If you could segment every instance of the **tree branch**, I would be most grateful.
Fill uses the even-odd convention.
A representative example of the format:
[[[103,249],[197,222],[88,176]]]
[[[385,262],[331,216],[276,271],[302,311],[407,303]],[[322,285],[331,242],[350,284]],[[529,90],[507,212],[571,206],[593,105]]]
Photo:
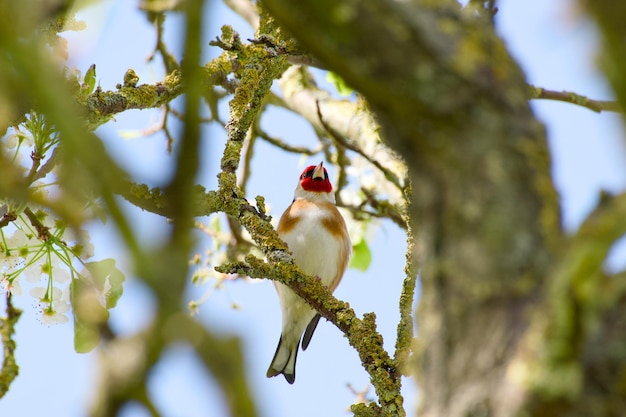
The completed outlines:
[[[606,333],[598,338],[598,329],[603,327],[600,320],[623,306],[626,286],[612,277],[606,277],[602,267],[614,242],[626,233],[626,193],[615,197],[604,195],[594,212],[590,214],[570,241],[549,279],[548,295],[545,299],[546,306],[539,306],[532,327],[528,333],[518,360],[524,362],[511,365],[516,371],[514,375],[517,382],[527,387],[529,394],[527,399],[532,410],[550,410],[557,406],[563,410],[571,410],[579,415],[586,415],[583,410],[589,410],[587,402],[595,396],[593,386],[583,395],[590,374],[606,368],[606,362],[615,360],[612,348],[603,349],[604,343],[601,338],[606,337],[606,342],[615,341],[613,332],[604,327]],[[623,397],[623,391],[619,384],[611,385],[604,385],[609,397]],[[579,360],[584,351],[593,353],[585,362]],[[606,351],[606,358],[599,355],[600,351]],[[620,321],[620,328],[624,328],[624,323]]]
[[[407,363],[413,347],[414,340],[413,338],[414,334],[413,330],[415,323],[413,315],[413,305],[416,288],[418,269],[417,260],[415,256],[415,242],[414,231],[411,226],[411,222],[408,213],[408,203],[411,193],[410,189],[406,191],[407,201],[407,205],[405,208],[404,219],[407,230],[407,246],[405,258],[405,277],[399,299],[400,320],[397,327],[397,335],[395,347],[394,361],[405,376],[411,374],[410,365]]]
[[[400,376],[393,361],[383,347],[383,340],[376,328],[375,317],[374,313],[366,313],[362,320],[358,318],[347,302],[337,300],[319,280],[305,274],[297,267],[291,257],[286,257],[284,251],[279,250],[272,253],[265,253],[270,262],[265,262],[252,256],[246,256],[246,263],[236,263],[224,265],[217,268],[218,272],[227,273],[233,273],[254,278],[271,279],[285,284],[308,303],[326,319],[332,323],[346,335],[350,344],[358,353],[364,368],[370,376],[373,385],[379,398],[382,416],[404,416],[403,400],[400,394]],[[274,238],[279,239],[274,231]],[[376,405],[370,405],[366,407],[376,407]]]
[[[594,100],[584,96],[571,92],[564,91],[558,92],[530,85],[530,89],[531,99],[544,99],[560,101],[573,104],[584,107],[599,113],[603,111],[620,112],[624,112],[618,102],[612,101],[608,101]]]
[[[12,383],[19,373],[19,367],[16,362],[15,355],[16,344],[13,338],[16,324],[20,317],[22,312],[13,306],[12,301],[12,295],[10,289],[6,288],[6,317],[0,319],[0,335],[3,347],[3,360],[2,367],[0,371],[0,398],[2,398],[8,391]]]
[[[94,129],[98,126],[109,121],[114,115],[127,110],[136,109],[158,108],[170,102],[179,95],[183,93],[183,77],[180,71],[176,70],[167,75],[162,82],[154,84],[143,84],[137,85],[138,79],[133,70],[128,70],[124,77],[124,84],[118,84],[117,91],[104,91],[98,87],[94,93],[83,99],[81,103],[87,112],[89,128]],[[201,83],[203,87],[218,85],[232,91],[233,86],[227,77],[233,70],[232,63],[226,54],[211,61],[201,68]]]

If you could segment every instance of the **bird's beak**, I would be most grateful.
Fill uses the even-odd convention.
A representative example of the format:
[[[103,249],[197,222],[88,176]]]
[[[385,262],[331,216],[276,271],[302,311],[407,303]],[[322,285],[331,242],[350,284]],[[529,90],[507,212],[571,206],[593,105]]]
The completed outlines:
[[[312,179],[320,178],[321,179],[325,179],[323,164],[323,160],[319,165],[316,166],[314,170],[312,175]]]

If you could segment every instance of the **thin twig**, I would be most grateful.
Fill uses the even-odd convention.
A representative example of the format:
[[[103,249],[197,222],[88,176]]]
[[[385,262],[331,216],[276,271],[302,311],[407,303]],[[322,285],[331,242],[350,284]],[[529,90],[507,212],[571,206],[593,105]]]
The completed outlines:
[[[346,165],[350,165],[350,161],[346,155],[346,149],[343,147],[336,147],[337,155],[337,159],[336,163],[339,169],[338,170],[336,185],[335,196],[338,205],[343,205],[343,201],[341,197],[341,192],[348,183],[347,174],[347,169]]]
[[[13,212],[5,212],[0,219],[0,228],[7,226],[10,223],[16,220],[17,220],[17,215]]]
[[[57,146],[53,151],[50,157],[35,173],[30,180],[33,182],[43,178],[54,169],[58,161],[60,153],[61,152]]]
[[[363,187],[360,190],[365,194],[366,198],[363,204],[369,204],[374,209],[377,214],[377,217],[386,218],[391,220],[401,228],[406,230],[408,227],[406,218],[399,207],[386,200],[382,200],[378,198],[369,190]]]
[[[164,65],[167,73],[170,73],[175,70],[179,69],[178,63],[174,57],[168,49],[166,45],[163,41],[163,25],[165,18],[165,12],[156,12],[155,23],[157,37],[157,41],[154,49],[151,54],[147,58],[148,62],[152,61],[156,55],[157,52],[159,52],[163,60]]]
[[[287,152],[301,154],[309,156],[316,155],[322,150],[321,146],[312,149],[307,147],[295,146],[290,145],[278,138],[271,136],[263,130],[257,124],[254,128],[254,132],[258,137],[271,144]]]
[[[37,154],[35,150],[31,154],[32,165],[30,170],[27,176],[26,175],[26,180],[29,184],[33,181],[32,179],[36,174],[39,167],[43,158],[43,156]]]
[[[603,111],[617,112],[621,113],[623,110],[618,102],[614,101],[593,100],[587,97],[572,92],[562,91],[560,92],[529,85],[529,89],[531,94],[531,99],[545,99],[565,102],[568,103],[578,105],[599,113]]]
[[[43,225],[35,213],[27,206],[24,210],[24,214],[26,215],[30,222],[32,226],[36,229],[38,236],[40,240],[45,242],[49,241],[52,236],[50,232],[49,228]]]

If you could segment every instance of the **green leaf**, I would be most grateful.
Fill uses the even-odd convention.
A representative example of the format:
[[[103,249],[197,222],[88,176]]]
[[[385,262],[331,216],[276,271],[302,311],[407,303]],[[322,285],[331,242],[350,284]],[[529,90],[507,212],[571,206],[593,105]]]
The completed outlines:
[[[73,279],[70,287],[74,321],[74,348],[79,353],[85,353],[91,351],[99,344],[102,326],[108,321],[109,315],[108,309],[115,307],[123,292],[123,284],[125,277],[123,273],[117,269],[113,259],[106,259],[101,261],[86,263],[85,266],[90,273]]]
[[[116,268],[115,260],[111,259],[105,259],[100,261],[87,263],[85,266],[91,274],[93,282],[98,293],[105,302],[105,307],[109,309],[114,307],[121,296],[123,292],[123,282],[126,280],[124,274]]]
[[[92,64],[88,69],[85,75],[84,80],[85,89],[87,93],[87,94],[91,94],[95,89],[96,83],[96,68],[95,64]]]
[[[97,293],[93,283],[82,277],[72,280],[70,291],[73,310],[74,324],[74,347],[76,352],[81,353],[86,353],[94,349],[98,344],[100,340],[100,328],[108,319],[109,315],[108,311],[104,308],[98,299]]]
[[[349,87],[346,83],[340,76],[333,72],[328,71],[326,75],[326,80],[330,83],[334,85],[340,95],[345,96],[349,96],[355,91]]]
[[[372,257],[371,252],[369,248],[365,239],[361,239],[357,244],[353,245],[353,250],[349,265],[349,267],[364,272],[368,269],[371,263]]]
[[[220,219],[219,215],[215,215],[210,218],[209,224],[209,228],[217,233],[219,233],[222,231]]]

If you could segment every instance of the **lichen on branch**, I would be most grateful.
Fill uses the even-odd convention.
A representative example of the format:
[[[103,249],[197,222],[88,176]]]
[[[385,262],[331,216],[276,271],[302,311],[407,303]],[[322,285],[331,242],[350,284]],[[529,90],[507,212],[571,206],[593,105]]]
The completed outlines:
[[[0,335],[3,347],[3,360],[2,367],[0,371],[0,399],[4,396],[10,388],[11,384],[17,376],[19,372],[19,367],[16,362],[15,355],[16,344],[13,337],[16,324],[20,317],[21,311],[13,306],[11,291],[7,289],[6,294],[6,317],[0,319]]]

